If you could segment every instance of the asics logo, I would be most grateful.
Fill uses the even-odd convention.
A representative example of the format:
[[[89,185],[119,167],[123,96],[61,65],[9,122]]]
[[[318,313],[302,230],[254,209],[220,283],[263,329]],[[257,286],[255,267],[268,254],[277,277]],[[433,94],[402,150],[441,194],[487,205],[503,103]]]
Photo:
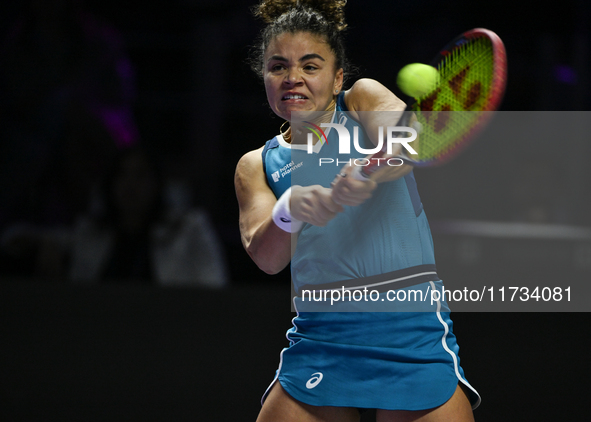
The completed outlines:
[[[317,372],[312,374],[312,378],[311,378],[307,381],[306,386],[308,389],[312,389],[318,385],[321,381],[323,379],[323,375],[321,372]]]

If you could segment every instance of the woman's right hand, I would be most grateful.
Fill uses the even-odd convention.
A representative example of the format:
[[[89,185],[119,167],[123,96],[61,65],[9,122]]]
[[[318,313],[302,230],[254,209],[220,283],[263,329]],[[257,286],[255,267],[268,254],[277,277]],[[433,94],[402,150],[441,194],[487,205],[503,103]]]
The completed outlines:
[[[326,188],[319,185],[313,185],[304,187],[298,186],[293,186],[291,193],[290,209],[292,217],[298,220],[317,226],[324,226],[337,215],[336,214],[343,211],[343,207],[332,200],[332,189]]]

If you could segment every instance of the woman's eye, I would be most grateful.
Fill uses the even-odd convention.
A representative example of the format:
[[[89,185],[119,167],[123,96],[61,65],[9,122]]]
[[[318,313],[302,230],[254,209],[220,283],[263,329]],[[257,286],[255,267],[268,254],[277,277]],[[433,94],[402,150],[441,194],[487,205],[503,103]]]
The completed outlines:
[[[313,65],[308,65],[304,67],[305,70],[312,71],[317,69],[317,67]]]
[[[271,71],[274,72],[280,71],[284,69],[285,68],[284,66],[280,64],[276,64],[271,67]]]

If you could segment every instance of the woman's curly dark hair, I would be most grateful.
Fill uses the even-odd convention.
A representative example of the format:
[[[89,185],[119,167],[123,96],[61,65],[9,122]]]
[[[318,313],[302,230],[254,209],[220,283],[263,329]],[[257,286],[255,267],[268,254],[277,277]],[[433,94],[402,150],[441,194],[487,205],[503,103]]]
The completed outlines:
[[[324,38],[335,55],[337,69],[342,68],[346,76],[349,66],[346,58],[342,33],[347,25],[344,18],[344,8],[346,0],[332,0],[327,1],[317,0],[263,0],[253,10],[254,15],[262,19],[267,25],[262,31],[257,44],[253,49],[251,53],[250,65],[257,75],[262,76],[264,64],[263,58],[267,47],[274,38],[283,33],[307,32]]]

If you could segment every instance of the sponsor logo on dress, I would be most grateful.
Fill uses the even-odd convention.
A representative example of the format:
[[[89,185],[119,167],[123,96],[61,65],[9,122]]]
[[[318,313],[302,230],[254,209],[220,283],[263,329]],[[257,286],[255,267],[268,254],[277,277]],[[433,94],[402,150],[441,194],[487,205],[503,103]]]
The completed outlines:
[[[322,380],[324,375],[320,372],[315,372],[317,373],[313,373],[311,378],[307,381],[306,386],[308,389],[312,389],[316,387]]]
[[[304,165],[303,161],[296,164],[292,160],[291,162],[287,164],[279,170],[271,174],[273,180],[276,184],[281,178],[285,177],[293,171],[299,168]]]

